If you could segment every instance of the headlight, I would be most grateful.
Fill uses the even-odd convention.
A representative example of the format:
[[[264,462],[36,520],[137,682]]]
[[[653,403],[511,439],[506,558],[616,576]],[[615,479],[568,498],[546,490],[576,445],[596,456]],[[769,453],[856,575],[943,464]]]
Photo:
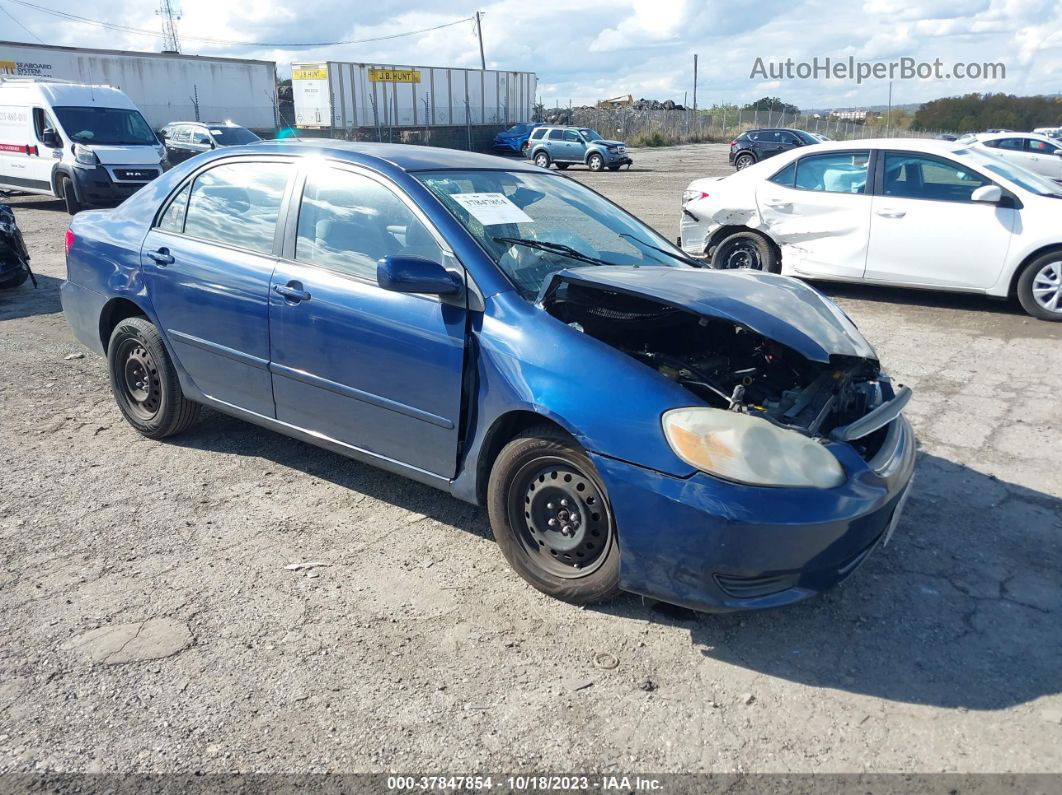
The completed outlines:
[[[844,482],[845,472],[838,460],[820,443],[797,432],[777,427],[765,419],[732,411],[703,407],[692,407],[667,411],[662,418],[663,429],[670,447],[682,460],[702,471],[729,480],[752,485],[825,488],[832,488]]]
[[[166,147],[162,144],[160,144],[155,147],[155,150],[159,157],[161,159],[165,157],[167,152]]]
[[[73,153],[76,163],[83,166],[94,167],[100,162],[96,154],[91,150],[81,145],[75,143],[73,147]]]

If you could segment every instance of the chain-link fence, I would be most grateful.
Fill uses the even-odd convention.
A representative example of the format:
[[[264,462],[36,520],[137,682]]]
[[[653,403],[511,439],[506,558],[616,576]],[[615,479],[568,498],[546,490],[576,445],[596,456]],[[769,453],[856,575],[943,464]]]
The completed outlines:
[[[785,127],[800,129],[836,140],[884,137],[933,137],[943,131],[913,131],[888,124],[885,118],[870,117],[858,120],[836,116],[821,116],[813,114],[786,114],[778,112],[714,108],[699,110],[643,110],[632,108],[600,108],[578,107],[549,110],[545,112],[545,122],[591,127],[607,138],[616,138],[634,146],[655,146],[708,141],[729,141],[748,129]]]

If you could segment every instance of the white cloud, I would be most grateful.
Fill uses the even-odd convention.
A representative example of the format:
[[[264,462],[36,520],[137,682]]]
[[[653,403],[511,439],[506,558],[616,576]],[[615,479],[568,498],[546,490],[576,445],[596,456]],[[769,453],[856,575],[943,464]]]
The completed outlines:
[[[422,0],[351,3],[347,0],[261,0],[223,4],[210,0],[183,0],[183,16],[179,24],[186,53],[274,59],[283,75],[292,61],[326,59],[423,65],[479,66],[479,51],[471,22],[412,37],[340,47],[288,48],[208,44],[193,37],[266,42],[305,42],[368,38],[430,27],[485,10],[484,37],[488,67],[537,72],[544,100],[581,104],[623,94],[681,101],[692,89],[692,54],[700,53],[699,104],[749,102],[768,92],[804,108],[881,104],[888,94],[887,83],[872,80],[860,86],[839,80],[777,80],[749,79],[756,57],[771,61],[854,58],[871,61],[910,57],[920,61],[1005,62],[1007,80],[986,82],[946,80],[895,82],[894,101],[903,103],[974,91],[1048,93],[1062,90],[1062,4],[1054,0],[926,0],[917,6],[908,0],[865,0],[861,3],[838,4],[833,0],[764,0],[743,4],[722,0]],[[4,7],[49,44],[158,51],[161,36],[120,33],[57,18],[0,0]],[[160,29],[153,2],[138,0],[98,0],[89,7],[74,0],[40,0],[41,4],[77,14],[154,31]],[[0,38],[31,39],[8,23]]]

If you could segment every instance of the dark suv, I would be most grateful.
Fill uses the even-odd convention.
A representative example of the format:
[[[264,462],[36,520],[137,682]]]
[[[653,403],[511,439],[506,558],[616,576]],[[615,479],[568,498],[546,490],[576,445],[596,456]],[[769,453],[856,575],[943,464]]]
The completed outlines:
[[[816,144],[822,142],[809,133],[800,130],[771,128],[745,131],[730,143],[729,161],[738,171],[755,163],[779,153],[798,147]]]
[[[251,144],[261,140],[258,136],[249,130],[227,120],[226,122],[171,122],[159,131],[167,151],[167,159],[170,164],[176,164],[201,153],[221,147]]]

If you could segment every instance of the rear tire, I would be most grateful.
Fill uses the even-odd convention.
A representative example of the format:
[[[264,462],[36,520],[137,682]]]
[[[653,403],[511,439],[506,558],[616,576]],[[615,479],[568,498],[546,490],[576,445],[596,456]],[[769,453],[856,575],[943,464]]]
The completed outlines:
[[[137,431],[148,438],[159,439],[187,430],[199,419],[201,407],[184,396],[175,370],[158,330],[144,317],[131,317],[118,323],[111,335],[107,353],[112,391],[119,408],[126,419]]]
[[[66,176],[62,176],[60,182],[62,196],[68,213],[72,216],[80,212],[83,208],[76,195],[76,192],[72,180]]]
[[[766,238],[754,232],[746,231],[730,235],[715,247],[711,259],[711,267],[715,269],[746,269],[777,273],[780,271],[780,264],[774,249]]]
[[[548,153],[544,151],[540,151],[535,154],[533,159],[536,166],[544,169],[548,169],[551,163],[551,159]]]
[[[553,426],[543,425],[528,429],[506,444],[493,464],[488,485],[488,513],[497,543],[512,568],[533,587],[552,597],[575,604],[586,604],[612,598],[619,590],[619,551],[614,524],[605,489],[587,455],[571,438]]]
[[[1019,278],[1016,289],[1018,299],[1024,310],[1030,315],[1042,320],[1057,322],[1062,322],[1062,250],[1043,254],[1027,266]]]
[[[742,170],[754,164],[756,161],[754,156],[748,153],[744,153],[737,156],[735,160],[735,168],[738,170]]]

